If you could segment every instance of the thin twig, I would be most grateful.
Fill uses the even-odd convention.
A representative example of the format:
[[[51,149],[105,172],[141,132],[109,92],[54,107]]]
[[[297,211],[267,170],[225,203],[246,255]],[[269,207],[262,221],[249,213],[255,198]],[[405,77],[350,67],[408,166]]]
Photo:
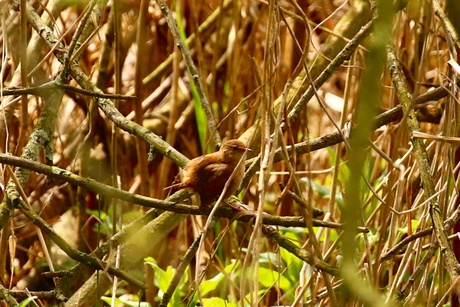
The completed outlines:
[[[411,107],[412,103],[411,95],[406,87],[397,59],[396,53],[393,47],[387,47],[388,57],[389,69],[393,84],[401,105],[403,109],[410,134],[420,131],[420,127],[415,112]],[[444,257],[445,264],[450,274],[451,281],[454,282],[460,275],[460,265],[457,261],[448,240],[446,230],[444,229],[438,199],[435,198],[430,201],[430,213],[437,241],[439,244],[441,253]],[[429,160],[425,145],[422,139],[411,137],[411,141],[414,147],[415,158],[420,169],[420,175],[425,197],[429,200],[435,193],[435,185],[431,173]],[[455,292],[460,298],[460,287],[456,287]]]
[[[57,88],[62,88],[68,90],[91,97],[112,99],[123,100],[134,100],[138,98],[135,96],[129,96],[116,94],[112,94],[98,93],[79,88],[65,84],[54,81],[52,81],[35,87],[19,88],[4,88],[2,94],[6,96],[27,95],[26,94],[41,96],[43,95],[44,91],[54,90]]]

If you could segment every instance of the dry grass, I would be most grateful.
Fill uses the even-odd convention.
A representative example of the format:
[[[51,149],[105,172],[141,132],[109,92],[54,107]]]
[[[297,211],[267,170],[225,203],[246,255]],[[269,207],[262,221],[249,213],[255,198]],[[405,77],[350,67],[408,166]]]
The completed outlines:
[[[102,305],[101,297],[159,304],[168,284],[177,286],[171,302],[189,306],[201,300],[206,306],[341,305],[458,305],[460,267],[454,255],[460,255],[458,213],[458,106],[457,55],[459,44],[447,18],[442,20],[445,2],[414,1],[390,14],[393,8],[381,1],[381,13],[372,28],[362,30],[373,16],[367,1],[193,1],[166,2],[175,17],[167,22],[161,8],[162,1],[121,1],[114,3],[51,1],[45,6],[33,0],[27,12],[10,3],[0,3],[2,42],[0,146],[4,153],[55,166],[98,182],[88,184],[65,173],[1,156],[4,199],[0,209],[0,299],[11,305],[29,295],[26,288],[39,297],[37,304],[47,306],[60,297],[50,290],[59,289],[72,305]],[[168,189],[187,159],[212,151],[220,139],[240,138],[253,149],[240,198],[254,214],[243,222],[235,211],[220,209],[214,219],[187,204],[172,205],[115,193],[96,183],[161,200],[168,197]],[[168,23],[176,21],[196,69],[196,80],[190,73],[183,46],[179,46]],[[357,35],[363,36],[349,58],[338,53]],[[328,68],[325,82],[314,83],[335,57],[339,65]],[[55,41],[33,15],[40,16],[60,42]],[[179,284],[170,283],[174,271],[183,267]],[[91,96],[95,86],[110,96],[98,99]],[[152,206],[170,211],[161,215],[144,207],[151,201]],[[103,263],[86,257],[104,243],[107,247],[94,253]],[[43,276],[42,272],[69,270],[75,275],[55,274]],[[262,211],[274,217],[270,222],[262,221]],[[313,220],[313,208],[325,212]],[[206,222],[211,222],[204,237],[200,234]],[[9,91],[16,88],[30,88],[26,93]],[[420,132],[411,123],[411,118],[420,122]],[[292,193],[303,199],[303,205],[293,200]],[[13,176],[6,165],[18,166]],[[397,86],[397,76],[403,76],[403,86]],[[138,97],[116,99],[115,94]],[[85,92],[75,92],[71,87],[85,88]],[[416,118],[407,113],[415,107]],[[389,65],[400,65],[390,73]],[[50,45],[64,43],[51,51]],[[129,277],[113,268],[120,267]],[[41,220],[27,209],[29,205]],[[120,229],[128,227],[126,236]]]

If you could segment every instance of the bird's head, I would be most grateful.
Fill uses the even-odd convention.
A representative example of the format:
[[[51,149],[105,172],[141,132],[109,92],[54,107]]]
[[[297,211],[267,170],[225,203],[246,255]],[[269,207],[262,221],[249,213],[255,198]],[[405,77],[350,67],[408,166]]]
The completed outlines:
[[[251,149],[247,148],[245,144],[241,141],[234,139],[233,139],[223,143],[219,151],[223,153],[223,157],[226,161],[238,163],[239,160],[244,156],[247,151],[252,151]]]

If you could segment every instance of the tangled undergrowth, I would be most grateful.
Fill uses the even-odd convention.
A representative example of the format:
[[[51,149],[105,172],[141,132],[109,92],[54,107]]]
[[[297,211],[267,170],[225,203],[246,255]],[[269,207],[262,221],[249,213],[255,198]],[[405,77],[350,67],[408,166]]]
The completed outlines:
[[[459,305],[460,254],[458,200],[458,75],[459,25],[455,17],[460,6],[451,1],[262,1],[31,1],[20,0],[1,3],[2,76],[0,135],[3,202],[0,206],[0,305],[9,306],[33,301],[39,305],[91,306],[109,304],[192,306],[199,302],[206,306],[303,306]],[[196,196],[178,202],[168,191],[189,159],[214,151],[222,140],[240,138],[253,150],[246,162],[246,175],[237,196],[213,208],[199,209]]]

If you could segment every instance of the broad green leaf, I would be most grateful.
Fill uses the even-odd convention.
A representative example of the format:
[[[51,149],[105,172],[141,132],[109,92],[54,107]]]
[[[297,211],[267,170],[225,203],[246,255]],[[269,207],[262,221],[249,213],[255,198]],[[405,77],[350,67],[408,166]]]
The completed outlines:
[[[167,289],[173,278],[175,271],[176,270],[169,266],[168,267],[166,271],[162,269],[157,265],[155,260],[151,257],[147,257],[144,262],[148,264],[154,269],[155,275],[154,283],[163,293],[167,291]]]

